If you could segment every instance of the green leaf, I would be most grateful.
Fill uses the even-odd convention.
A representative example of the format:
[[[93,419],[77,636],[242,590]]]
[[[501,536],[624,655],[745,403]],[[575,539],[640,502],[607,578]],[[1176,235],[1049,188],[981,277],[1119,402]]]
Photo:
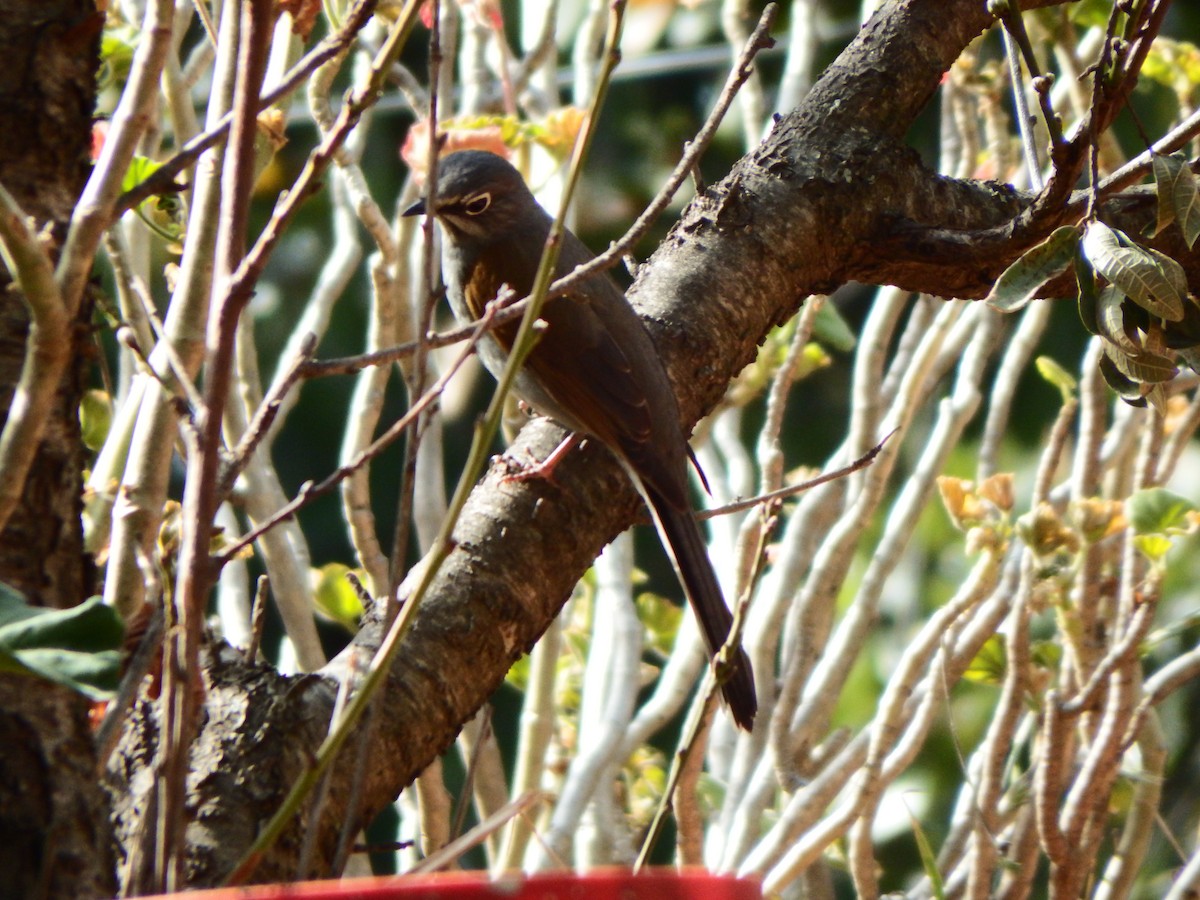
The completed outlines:
[[[636,598],[637,614],[646,631],[647,644],[665,656],[669,655],[676,639],[682,620],[683,613],[680,607],[661,596],[650,592],[640,592]]]
[[[1149,390],[1146,391],[1143,396],[1148,403],[1160,416],[1165,418],[1167,414],[1167,395],[1163,383],[1154,383],[1149,386]]]
[[[1064,403],[1069,402],[1075,395],[1078,384],[1077,379],[1055,360],[1047,356],[1040,356],[1034,361],[1037,369],[1042,378],[1050,384],[1058,389],[1062,396]]]
[[[106,26],[103,32],[100,51],[101,67],[98,80],[102,88],[108,87],[127,78],[140,37],[140,30],[128,24]]]
[[[1093,27],[1102,29],[1106,28],[1112,5],[1110,0],[1080,0],[1080,2],[1073,4],[1069,7],[1069,15],[1072,21],[1081,27],[1088,28]]]
[[[944,882],[938,867],[937,856],[934,852],[928,838],[916,817],[906,806],[924,872],[929,880],[931,892],[935,900],[945,900],[946,895]]]
[[[1196,510],[1196,505],[1186,498],[1162,488],[1153,488],[1134,492],[1126,503],[1127,516],[1136,534],[1163,534],[1169,531],[1187,528],[1187,514]]]
[[[313,571],[314,589],[314,598],[319,610],[331,619],[351,631],[356,629],[363,612],[362,604],[356,591],[347,578],[350,568],[342,563],[330,563]]]
[[[1140,385],[1123,374],[1113,361],[1110,355],[1111,344],[1104,344],[1105,354],[1100,358],[1099,367],[1101,373],[1109,387],[1128,404],[1140,407],[1146,405]]]
[[[1142,350],[1142,344],[1130,337],[1123,306],[1125,298],[1122,292],[1113,285],[1108,285],[1097,295],[1096,310],[1096,323],[1099,330],[1099,334],[1127,354],[1135,354]]]
[[[1006,656],[1006,651],[1003,639],[997,635],[992,635],[983,645],[964,673],[964,678],[975,683],[998,685],[1003,682],[1007,663]]]
[[[1133,541],[1135,548],[1152,562],[1160,562],[1164,560],[1173,544],[1172,538],[1162,534],[1146,534],[1144,535],[1135,535]]]
[[[134,156],[131,160],[122,182],[122,191],[128,191],[140,184],[162,167],[163,164],[142,156]]]
[[[105,391],[93,389],[86,391],[81,400],[79,414],[81,429],[81,437],[85,446],[93,452],[98,452],[104,444],[111,426],[113,415],[113,406],[111,396]]]
[[[115,691],[119,678],[123,624],[115,610],[94,597],[72,608],[63,610],[32,607],[16,592],[6,586],[0,586],[0,660],[0,670],[25,674],[35,674],[74,689],[94,699],[106,699]]]
[[[1175,40],[1159,35],[1155,39],[1149,50],[1141,70],[1140,75],[1164,85],[1179,97],[1188,97],[1200,83],[1200,49],[1192,42]]]
[[[1030,654],[1032,662],[1042,668],[1052,671],[1057,671],[1062,659],[1063,652],[1060,644],[1053,640],[1031,641]]]
[[[1088,222],[1081,243],[1081,248],[1096,271],[1115,285],[1128,297],[1154,315],[1170,321],[1179,321],[1184,317],[1183,304],[1187,294],[1187,283],[1182,267],[1169,257],[1138,245],[1126,235],[1098,221]]]
[[[530,656],[524,653],[510,667],[505,676],[505,683],[517,690],[523,692],[527,690],[531,668]]]
[[[1095,275],[1090,263],[1083,253],[1081,248],[1077,245],[1074,261],[1074,266],[1078,291],[1078,309],[1081,321],[1088,332],[1094,335],[1100,335],[1099,326],[1097,320],[1097,310],[1098,296],[1095,280]]]
[[[1104,344],[1104,351],[1119,371],[1128,378],[1141,384],[1159,384],[1171,381],[1178,373],[1178,369],[1171,360],[1166,357],[1144,350],[1133,353],[1127,353],[1109,344]]]
[[[1045,285],[1063,273],[1072,262],[1079,242],[1079,230],[1073,226],[1061,226],[1040,243],[1029,249],[1002,273],[985,299],[990,306],[1002,312],[1014,312],[1025,306],[1030,300],[1038,298]]]
[[[1194,347],[1189,348],[1181,348],[1176,351],[1177,356],[1195,372],[1200,374],[1200,350]]]
[[[1197,182],[1185,156],[1178,153],[1167,156],[1155,154],[1153,158],[1153,166],[1158,202],[1158,221],[1156,234],[1173,221],[1178,223],[1189,248],[1193,247],[1200,232],[1200,195],[1197,188]]]
[[[107,700],[114,696],[119,685],[120,675],[121,651],[115,650],[87,653],[63,650],[37,649],[33,648],[11,653],[0,647],[0,671],[38,676],[77,691],[92,700]]]
[[[0,582],[0,631],[11,622],[17,622],[38,614],[38,609],[29,605],[23,595],[6,583]]]
[[[97,596],[68,609],[53,609],[29,606],[22,598],[13,603],[12,594],[0,599],[0,605],[4,606],[4,622],[0,627],[0,646],[11,649],[58,647],[89,652],[120,648],[124,630],[122,622],[114,609],[104,604]]]

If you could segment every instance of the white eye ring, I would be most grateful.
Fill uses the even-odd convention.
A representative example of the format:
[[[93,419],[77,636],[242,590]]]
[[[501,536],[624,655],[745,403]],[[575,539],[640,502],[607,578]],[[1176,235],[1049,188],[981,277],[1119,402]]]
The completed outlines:
[[[479,215],[486,211],[490,206],[493,198],[489,192],[484,192],[468,200],[464,205],[464,209],[467,214],[472,216]]]

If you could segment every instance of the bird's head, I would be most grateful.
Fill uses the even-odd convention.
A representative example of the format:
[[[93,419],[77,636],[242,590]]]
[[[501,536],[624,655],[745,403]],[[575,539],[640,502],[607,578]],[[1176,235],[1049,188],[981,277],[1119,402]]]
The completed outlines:
[[[477,150],[465,150],[450,154],[440,161],[432,212],[455,242],[487,243],[507,237],[512,237],[517,227],[530,221],[528,217],[533,210],[540,220],[545,214],[537,204],[519,172],[506,160],[493,153]],[[423,198],[404,211],[405,217],[429,212]]]

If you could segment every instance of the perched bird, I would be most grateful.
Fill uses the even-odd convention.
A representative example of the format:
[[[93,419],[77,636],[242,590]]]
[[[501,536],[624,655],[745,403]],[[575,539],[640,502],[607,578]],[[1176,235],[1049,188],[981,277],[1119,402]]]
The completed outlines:
[[[616,455],[644,499],[704,633],[711,654],[717,654],[733,625],[688,496],[687,473],[690,450],[680,423],[678,404],[661,361],[639,316],[607,272],[587,278],[567,295],[549,300],[540,312],[546,327],[516,378],[515,391],[534,409],[574,432],[597,439]],[[446,235],[443,266],[450,305],[460,322],[473,322],[507,285],[520,298],[530,292],[553,220],[532,195],[518,171],[499,155],[468,149],[447,155],[440,163],[432,211]],[[757,706],[750,662],[739,646],[721,689],[736,722],[749,731]],[[482,362],[499,378],[518,325],[496,328],[478,347]],[[594,257],[571,231],[564,232],[556,273],[558,278]],[[427,213],[424,200],[405,210],[405,216]]]

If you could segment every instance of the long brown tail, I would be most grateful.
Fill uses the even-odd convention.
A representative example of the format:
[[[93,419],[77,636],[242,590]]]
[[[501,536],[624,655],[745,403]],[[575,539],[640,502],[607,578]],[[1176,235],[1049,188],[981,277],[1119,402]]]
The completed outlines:
[[[655,491],[647,487],[646,496],[665,548],[671,557],[705,637],[711,655],[716,655],[728,637],[734,619],[725,602],[714,572],[700,527],[690,509],[678,509]],[[727,678],[721,685],[722,692],[736,723],[745,730],[751,730],[757,709],[757,703],[751,663],[739,645]]]

